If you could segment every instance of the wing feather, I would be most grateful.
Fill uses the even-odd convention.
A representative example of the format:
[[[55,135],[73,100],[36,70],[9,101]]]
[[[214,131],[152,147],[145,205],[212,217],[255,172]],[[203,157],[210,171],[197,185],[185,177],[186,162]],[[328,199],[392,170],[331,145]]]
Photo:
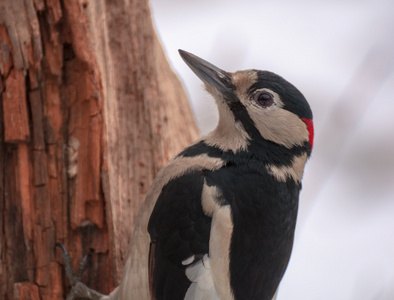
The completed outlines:
[[[151,252],[149,266],[150,281],[153,294],[157,300],[167,299],[171,300],[184,299],[187,292],[191,285],[191,281],[186,274],[186,269],[190,268],[190,264],[183,263],[194,256],[192,264],[196,263],[205,255],[209,254],[209,241],[211,225],[211,218],[204,214],[201,203],[201,195],[204,181],[202,172],[193,172],[182,176],[170,181],[163,187],[149,221],[148,230],[151,237]],[[214,298],[199,298],[202,299],[216,299]]]

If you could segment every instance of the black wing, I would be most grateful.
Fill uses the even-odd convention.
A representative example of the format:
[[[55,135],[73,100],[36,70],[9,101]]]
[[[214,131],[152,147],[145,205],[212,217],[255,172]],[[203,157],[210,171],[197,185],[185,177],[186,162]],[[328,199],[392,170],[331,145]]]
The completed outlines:
[[[154,295],[154,299],[161,300],[172,300],[183,299],[190,284],[190,282],[185,274],[186,267],[192,263],[191,259],[186,266],[184,261],[194,256],[193,262],[209,252],[209,238],[211,226],[211,218],[204,214],[201,203],[201,197],[204,181],[203,172],[193,172],[172,180],[163,187],[149,221],[148,230],[152,240],[149,266],[150,281],[152,285],[151,288]]]

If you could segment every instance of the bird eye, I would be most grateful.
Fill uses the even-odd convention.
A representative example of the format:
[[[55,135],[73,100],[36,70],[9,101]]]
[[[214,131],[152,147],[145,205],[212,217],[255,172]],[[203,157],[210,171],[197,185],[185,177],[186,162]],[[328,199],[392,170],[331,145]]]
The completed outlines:
[[[256,101],[260,106],[264,107],[268,107],[274,103],[273,99],[273,95],[267,92],[263,92],[256,95]]]

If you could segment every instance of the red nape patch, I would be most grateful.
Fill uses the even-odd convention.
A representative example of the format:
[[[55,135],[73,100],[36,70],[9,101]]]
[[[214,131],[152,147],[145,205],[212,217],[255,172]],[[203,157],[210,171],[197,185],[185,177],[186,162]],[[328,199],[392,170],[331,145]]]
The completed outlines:
[[[305,118],[302,118],[302,122],[303,121],[306,123],[308,132],[309,132],[309,142],[312,148],[313,148],[314,131],[313,120]]]

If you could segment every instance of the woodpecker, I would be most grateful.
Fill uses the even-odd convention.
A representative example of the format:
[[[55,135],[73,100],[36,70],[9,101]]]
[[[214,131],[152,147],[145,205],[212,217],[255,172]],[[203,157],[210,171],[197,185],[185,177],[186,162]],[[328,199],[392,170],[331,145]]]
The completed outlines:
[[[219,121],[216,129],[178,154],[158,174],[148,192],[137,221],[121,285],[112,294],[99,299],[137,299],[176,300],[180,299],[231,300],[275,299],[278,287],[287,267],[292,251],[301,183],[306,162],[311,154],[314,136],[312,114],[309,104],[299,90],[283,78],[271,72],[251,69],[229,73],[186,51],[179,50],[182,59],[203,82],[206,89],[215,99],[219,113]]]

